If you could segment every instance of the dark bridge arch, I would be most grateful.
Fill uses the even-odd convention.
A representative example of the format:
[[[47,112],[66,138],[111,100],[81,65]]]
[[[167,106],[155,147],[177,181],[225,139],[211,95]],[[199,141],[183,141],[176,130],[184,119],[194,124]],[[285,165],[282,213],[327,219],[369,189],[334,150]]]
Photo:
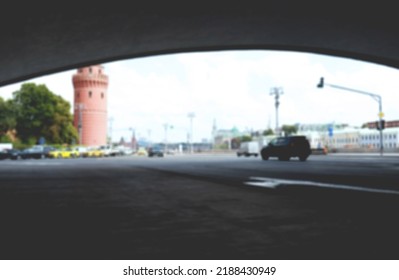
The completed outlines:
[[[361,5],[340,5],[336,2],[319,4],[303,1],[263,1],[256,6],[252,1],[226,5],[198,3],[182,6],[171,5],[165,6],[145,1],[147,4],[136,4],[126,7],[117,6],[115,1],[88,6],[73,6],[69,3],[64,7],[59,5],[45,9],[39,5],[30,4],[5,11],[5,15],[0,18],[0,34],[2,34],[0,48],[0,86],[43,75],[71,69],[90,64],[109,62],[122,59],[170,53],[212,50],[227,50],[258,49],[302,51],[340,56],[373,62],[399,68],[399,37],[397,33],[399,18],[395,13],[396,9],[381,2]]]

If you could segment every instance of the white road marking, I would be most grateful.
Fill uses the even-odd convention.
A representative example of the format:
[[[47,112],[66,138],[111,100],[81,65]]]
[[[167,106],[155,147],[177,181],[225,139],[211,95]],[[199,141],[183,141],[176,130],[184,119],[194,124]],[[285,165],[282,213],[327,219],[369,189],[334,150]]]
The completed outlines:
[[[368,192],[378,193],[391,194],[399,195],[399,191],[384,189],[379,189],[362,187],[346,185],[342,185],[336,184],[308,181],[296,180],[278,179],[274,178],[256,177],[250,177],[250,180],[255,180],[259,182],[244,182],[245,184],[254,186],[270,188],[274,189],[281,185],[293,185],[310,186],[326,188],[330,188],[346,190],[350,190]]]

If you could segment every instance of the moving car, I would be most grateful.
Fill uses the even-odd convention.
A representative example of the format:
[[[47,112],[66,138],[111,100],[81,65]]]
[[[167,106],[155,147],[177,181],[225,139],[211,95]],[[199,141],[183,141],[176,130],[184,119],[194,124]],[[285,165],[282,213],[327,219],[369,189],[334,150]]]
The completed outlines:
[[[272,140],[267,146],[263,147],[261,151],[261,155],[263,160],[267,160],[271,157],[276,157],[280,160],[288,161],[292,157],[298,157],[300,161],[304,161],[308,158],[311,153],[310,145],[309,142],[305,136],[288,136],[284,137],[278,137]]]
[[[163,149],[162,148],[158,146],[153,146],[155,147],[150,147],[148,150],[148,156],[151,157],[163,157],[164,155]]]

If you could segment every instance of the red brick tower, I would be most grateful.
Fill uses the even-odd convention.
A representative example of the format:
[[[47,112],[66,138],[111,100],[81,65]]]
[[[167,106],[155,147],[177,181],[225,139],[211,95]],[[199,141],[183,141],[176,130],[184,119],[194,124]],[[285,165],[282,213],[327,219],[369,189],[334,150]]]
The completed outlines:
[[[100,65],[95,65],[89,67],[79,68],[77,73],[73,75],[72,79],[74,88],[74,125],[77,129],[79,134],[79,144],[86,146],[94,146],[105,145],[107,141],[107,98],[108,76],[104,74],[104,68]]]

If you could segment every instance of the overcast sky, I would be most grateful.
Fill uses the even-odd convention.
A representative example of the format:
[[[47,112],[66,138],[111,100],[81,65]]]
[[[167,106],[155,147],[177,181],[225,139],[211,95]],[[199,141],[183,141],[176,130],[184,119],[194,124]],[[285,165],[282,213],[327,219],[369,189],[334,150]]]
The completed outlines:
[[[321,76],[325,77],[325,82],[381,95],[383,110],[386,120],[399,120],[399,71],[393,68],[349,59],[304,53],[276,51],[222,51],[166,55],[119,61],[103,64],[105,73],[109,76],[108,101],[108,117],[112,120],[112,139],[117,142],[121,137],[129,138],[132,133],[130,128],[135,128],[136,136],[148,138],[152,141],[163,141],[165,137],[165,123],[169,126],[167,134],[168,141],[187,141],[187,135],[190,130],[189,112],[196,113],[193,119],[193,132],[194,142],[210,138],[214,119],[218,129],[231,129],[235,127],[240,130],[250,129],[257,130],[275,127],[275,99],[270,94],[272,88],[277,87],[282,88],[283,94],[280,98],[279,117],[279,124],[312,123],[346,123],[356,126],[378,119],[378,103],[370,97],[356,93],[327,87],[320,89],[316,87]],[[50,90],[73,104],[72,76],[77,70],[73,70],[25,81],[40,84],[46,84]],[[6,99],[11,98],[13,92],[19,89],[22,83],[0,87],[0,96]]]

